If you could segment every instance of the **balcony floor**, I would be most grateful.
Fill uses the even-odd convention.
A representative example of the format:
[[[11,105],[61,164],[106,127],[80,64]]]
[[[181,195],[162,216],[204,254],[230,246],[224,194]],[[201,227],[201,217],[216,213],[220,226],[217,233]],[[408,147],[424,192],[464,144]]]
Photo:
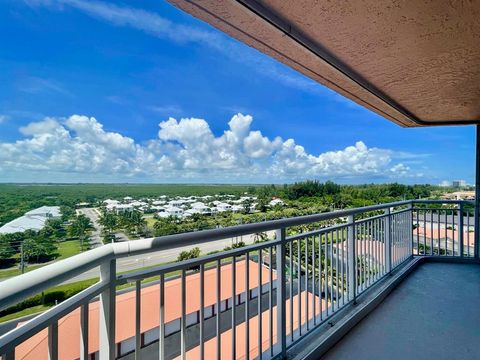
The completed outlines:
[[[355,327],[326,354],[322,359],[350,359],[354,360],[371,359],[480,359],[478,347],[480,340],[480,266],[475,264],[425,263],[404,280],[376,309]]]

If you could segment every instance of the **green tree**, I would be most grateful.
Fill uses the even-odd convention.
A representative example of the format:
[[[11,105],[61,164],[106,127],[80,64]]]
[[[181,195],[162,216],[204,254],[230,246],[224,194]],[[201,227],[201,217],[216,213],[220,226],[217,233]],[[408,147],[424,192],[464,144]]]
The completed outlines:
[[[11,243],[9,238],[5,236],[0,235],[0,264],[5,260],[9,259],[15,254],[15,250]]]
[[[99,223],[104,227],[106,234],[107,241],[108,240],[113,240],[112,237],[112,233],[117,226],[118,224],[118,220],[116,215],[110,212],[103,212],[99,220]]]
[[[68,232],[71,236],[79,238],[81,242],[81,248],[83,252],[84,243],[87,238],[88,231],[93,228],[90,219],[84,215],[82,214],[77,216],[76,216],[71,224],[68,228]]]
[[[197,258],[200,256],[200,252],[201,252],[199,247],[195,247],[190,250],[186,251],[182,251],[178,256],[177,258],[177,262],[192,259]]]
[[[23,242],[23,248],[24,260],[32,262],[42,262],[50,260],[56,255],[57,248],[53,240],[39,235],[26,238]]]

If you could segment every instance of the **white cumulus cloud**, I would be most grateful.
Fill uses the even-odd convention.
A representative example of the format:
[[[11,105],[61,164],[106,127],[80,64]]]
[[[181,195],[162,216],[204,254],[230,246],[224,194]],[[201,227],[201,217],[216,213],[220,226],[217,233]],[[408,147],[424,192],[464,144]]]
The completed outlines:
[[[41,121],[33,122],[19,129],[23,137],[14,142],[0,142],[0,174],[9,175],[12,181],[43,179],[50,175],[49,181],[82,181],[86,179],[109,179],[113,181],[126,181],[140,179],[147,181],[256,182],[286,182],[309,178],[396,177],[409,175],[410,169],[406,164],[395,162],[395,152],[389,149],[371,148],[361,141],[345,148],[317,154],[309,153],[293,139],[271,138],[252,128],[252,116],[238,113],[228,123],[228,127],[219,137],[214,134],[206,120],[197,118],[168,119],[159,123],[158,136],[142,143],[116,132],[109,131],[95,118],[77,114],[66,118],[45,118]]]

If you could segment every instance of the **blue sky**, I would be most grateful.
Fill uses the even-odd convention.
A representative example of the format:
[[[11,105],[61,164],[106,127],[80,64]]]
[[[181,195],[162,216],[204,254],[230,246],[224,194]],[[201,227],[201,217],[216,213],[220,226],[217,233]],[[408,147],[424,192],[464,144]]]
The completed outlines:
[[[243,45],[163,1],[106,2],[78,0],[38,0],[20,1],[0,0],[0,177],[0,181],[17,182],[278,182],[291,182],[307,178],[352,183],[397,181],[407,183],[438,183],[443,180],[464,179],[472,183],[474,172],[474,127],[453,127],[418,129],[404,129],[349,101],[256,51]]]

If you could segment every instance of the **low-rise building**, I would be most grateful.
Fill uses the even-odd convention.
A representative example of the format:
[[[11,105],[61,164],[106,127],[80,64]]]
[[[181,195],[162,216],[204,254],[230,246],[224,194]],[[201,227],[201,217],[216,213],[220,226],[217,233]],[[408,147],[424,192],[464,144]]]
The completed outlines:
[[[42,229],[48,219],[56,219],[61,218],[60,206],[43,206],[36,209],[29,211],[22,216],[0,227],[0,234],[5,234],[21,232],[28,230],[38,231]]]

